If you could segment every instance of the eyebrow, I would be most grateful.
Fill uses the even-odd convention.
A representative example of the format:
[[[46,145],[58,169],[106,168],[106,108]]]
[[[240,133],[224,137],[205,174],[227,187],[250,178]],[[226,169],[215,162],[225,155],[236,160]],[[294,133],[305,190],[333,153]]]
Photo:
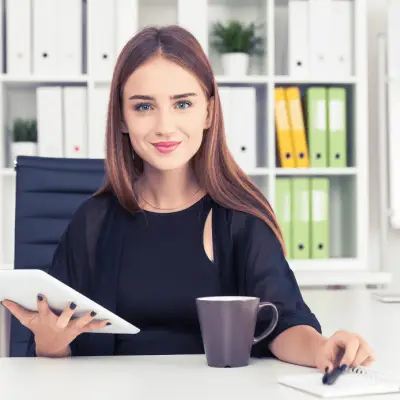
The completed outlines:
[[[175,100],[189,97],[193,96],[197,96],[197,94],[195,93],[182,93],[184,94],[179,94],[171,96],[170,97],[171,100]],[[134,95],[129,97],[129,100],[139,99],[140,100],[148,100],[155,101],[155,98],[151,96],[145,95]]]

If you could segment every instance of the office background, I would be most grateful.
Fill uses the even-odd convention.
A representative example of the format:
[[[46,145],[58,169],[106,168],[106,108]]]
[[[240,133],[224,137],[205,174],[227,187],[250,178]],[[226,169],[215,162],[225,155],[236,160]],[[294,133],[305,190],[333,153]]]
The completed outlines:
[[[240,86],[248,90],[236,93],[240,103],[245,95],[256,104],[257,114],[245,121],[247,127],[252,124],[257,132],[257,139],[246,142],[247,158],[239,151],[237,155],[276,207],[279,199],[275,185],[281,178],[326,178],[334,197],[330,198],[336,206],[332,214],[343,222],[336,230],[334,218],[329,229],[330,257],[292,259],[291,264],[302,277],[301,284],[333,285],[351,283],[371,284],[387,282],[387,276],[365,274],[360,278],[359,272],[386,271],[394,274],[392,285],[400,287],[400,274],[398,266],[400,234],[388,226],[388,243],[384,265],[381,258],[382,242],[382,213],[380,190],[382,182],[380,172],[382,161],[377,150],[379,146],[378,62],[379,64],[377,34],[386,32],[387,3],[383,0],[348,0],[357,12],[351,14],[354,32],[350,39],[350,57],[354,57],[349,75],[337,76],[336,71],[321,72],[321,76],[291,76],[288,55],[282,54],[279,40],[273,41],[273,58],[267,53],[250,59],[251,70],[243,76],[240,71],[232,71],[232,76],[226,76],[220,57],[212,50],[202,20],[210,22],[203,4],[209,4],[214,20],[227,20],[227,15],[247,22],[264,20],[263,34],[269,42],[274,34],[277,40],[283,31],[290,31],[292,19],[285,19],[280,11],[286,9],[286,18],[289,2],[282,0],[266,0],[243,2],[232,0],[176,0],[138,1],[138,10],[131,5],[136,2],[124,0],[132,12],[138,12],[139,26],[174,22],[177,10],[185,25],[199,34],[199,39],[209,53],[220,83],[223,98],[235,98],[230,86]],[[275,117],[273,104],[274,88],[298,87],[304,95],[310,86],[324,85],[345,88],[348,101],[347,114],[349,156],[347,165],[336,172],[317,168],[309,172],[284,171],[279,164],[279,155],[274,155],[277,139],[274,134]],[[1,117],[4,129],[9,129],[10,115],[37,114],[40,107],[61,99],[61,92],[55,93],[45,89],[58,82],[63,86],[64,79],[50,78],[48,73],[32,74],[21,71],[17,74],[3,74],[1,97],[2,104]],[[97,118],[96,103],[100,108],[107,100],[107,78],[112,62],[97,68],[91,60],[91,51],[102,52],[97,46],[108,40],[106,34],[88,52],[87,64],[83,62],[88,77],[71,79],[67,87],[88,88],[87,92],[64,94],[64,104],[83,104],[89,97],[88,132],[99,132],[104,120]],[[2,152],[2,176],[1,180],[2,202],[2,259],[12,264],[13,206],[14,175],[12,168],[12,152],[6,140]],[[98,4],[107,2],[86,0],[93,12],[87,16],[93,27],[106,24],[110,14]],[[127,13],[120,10],[120,17],[124,19],[124,28],[118,31],[116,48],[120,49],[129,32]],[[7,72],[7,24],[3,18],[3,72]],[[27,14],[32,11],[20,7],[32,2],[27,0],[10,0],[15,4],[21,2],[18,12]],[[48,9],[40,17],[54,22],[52,11]],[[54,0],[41,0],[44,6],[54,7]],[[296,3],[320,3],[326,0],[304,0]],[[32,64],[40,67],[40,62],[32,53]],[[356,266],[356,274],[347,273],[346,268]],[[92,154],[96,158],[102,152],[98,146]],[[316,32],[325,25],[320,21],[319,28],[310,28],[310,32]],[[323,278],[315,280],[315,274],[327,272]],[[244,147],[240,141],[233,141],[232,146]],[[363,127],[368,128],[368,139],[364,134]],[[340,27],[340,14],[336,14],[337,22]],[[3,0],[4,10],[10,1]],[[275,26],[271,27],[271,12]],[[92,41],[89,32],[88,45]],[[356,166],[354,153],[358,157]],[[368,92],[368,99],[362,94]],[[86,35],[85,24],[82,31]],[[43,90],[35,90],[41,85]],[[280,29],[280,23],[286,24]],[[358,204],[355,198],[361,199]]]

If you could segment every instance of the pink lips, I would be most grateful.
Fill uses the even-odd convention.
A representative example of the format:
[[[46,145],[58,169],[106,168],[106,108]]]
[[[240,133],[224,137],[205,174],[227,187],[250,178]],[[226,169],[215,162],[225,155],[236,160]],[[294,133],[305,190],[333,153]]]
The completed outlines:
[[[172,141],[168,141],[166,142],[162,142],[152,143],[153,145],[159,152],[164,153],[168,153],[173,151],[179,146],[181,142]]]

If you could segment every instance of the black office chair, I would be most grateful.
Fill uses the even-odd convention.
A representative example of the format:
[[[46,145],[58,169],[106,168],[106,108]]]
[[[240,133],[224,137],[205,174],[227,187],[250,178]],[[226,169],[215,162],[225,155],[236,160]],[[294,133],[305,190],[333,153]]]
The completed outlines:
[[[15,269],[41,269],[47,272],[51,266],[53,255],[61,237],[76,209],[102,185],[104,177],[104,160],[96,159],[73,159],[34,157],[22,156],[17,158],[16,165],[16,198],[15,221]],[[30,333],[31,332],[12,316],[11,323],[9,357],[24,357],[26,354]]]

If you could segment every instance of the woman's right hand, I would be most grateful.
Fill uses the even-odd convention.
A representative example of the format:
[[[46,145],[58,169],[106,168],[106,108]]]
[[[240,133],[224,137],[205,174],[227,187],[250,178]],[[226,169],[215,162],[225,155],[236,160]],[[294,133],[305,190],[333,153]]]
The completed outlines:
[[[38,355],[48,357],[60,357],[68,355],[69,344],[78,336],[82,333],[91,331],[103,328],[111,324],[108,320],[100,321],[93,321],[96,313],[90,312],[78,318],[71,319],[76,310],[76,305],[71,302],[58,317],[49,307],[45,296],[41,294],[37,296],[38,313],[27,310],[18,304],[9,300],[3,300],[2,303],[22,324],[33,332],[35,338],[36,350]]]

